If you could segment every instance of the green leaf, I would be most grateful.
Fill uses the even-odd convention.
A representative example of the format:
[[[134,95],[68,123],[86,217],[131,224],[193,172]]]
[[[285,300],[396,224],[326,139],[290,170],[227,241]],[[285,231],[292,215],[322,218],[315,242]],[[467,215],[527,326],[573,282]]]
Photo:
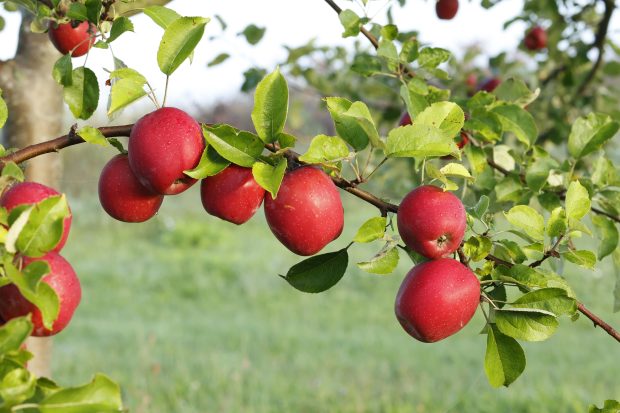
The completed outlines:
[[[561,254],[563,258],[573,263],[585,268],[589,269],[593,269],[597,261],[596,256],[593,252],[586,250],[578,250],[574,251],[568,251]]]
[[[513,307],[538,309],[548,311],[555,314],[556,316],[567,315],[572,316],[577,310],[577,303],[575,299],[568,296],[565,290],[558,288],[544,288],[529,292],[523,295],[511,304]]]
[[[527,168],[525,177],[527,185],[532,191],[537,192],[541,190],[545,185],[552,169],[558,168],[558,165],[556,161],[549,157],[543,157],[537,159]]]
[[[549,219],[547,223],[546,232],[549,237],[558,237],[566,233],[568,229],[568,223],[565,211],[563,207],[558,207],[553,210]]]
[[[208,63],[207,67],[212,67],[220,64],[227,60],[230,56],[228,53],[220,53],[219,55],[215,57],[212,61]]]
[[[63,221],[70,213],[66,198],[63,194],[47,198],[37,203],[32,210],[25,225],[19,234],[16,243],[17,250],[30,257],[38,257],[43,255],[53,249],[58,243],[62,237],[64,228]]]
[[[325,99],[328,110],[334,122],[337,134],[357,151],[364,150],[370,141],[374,147],[383,147],[384,145],[380,139],[373,119],[367,106],[362,102],[351,102],[347,99],[336,97],[329,97]]]
[[[306,259],[290,268],[287,274],[284,278],[293,287],[303,292],[312,293],[319,293],[329,289],[339,282],[345,273],[348,263],[348,250],[345,248],[338,251],[315,256]]]
[[[595,113],[592,113],[587,116],[579,118],[573,123],[569,137],[568,144],[568,149],[571,156],[576,159],[583,157],[601,148],[604,143],[615,135],[620,127],[620,124],[607,115]]]
[[[601,260],[614,252],[618,245],[619,235],[616,225],[612,220],[600,215],[592,215],[592,221],[598,230],[599,237],[601,241],[599,245],[598,254],[598,259]]]
[[[524,107],[533,102],[538,97],[540,90],[538,89],[534,92],[530,91],[525,82],[519,79],[510,78],[501,82],[499,86],[492,92],[500,100],[516,104],[521,107]]]
[[[606,400],[604,403],[603,407],[599,409],[594,405],[590,406],[588,412],[591,413],[620,413],[620,402],[619,402],[615,400]]]
[[[120,68],[110,73],[110,80],[112,81],[112,85],[110,95],[110,103],[108,111],[108,116],[117,111],[125,107],[146,95],[148,93],[143,89],[147,82],[146,78],[138,72],[133,69],[127,68]]]
[[[36,377],[24,368],[15,368],[10,371],[4,373],[0,383],[0,396],[3,400],[3,405],[8,406],[19,404],[34,396],[36,389]]]
[[[14,254],[17,252],[17,248],[16,244],[21,232],[27,223],[34,208],[34,206],[27,206],[23,207],[18,207],[13,209],[9,218],[13,218],[10,222],[10,226],[5,238],[5,247],[9,253]]]
[[[308,151],[303,155],[299,157],[300,160],[307,163],[328,163],[341,160],[349,156],[349,151],[347,145],[341,138],[323,135],[319,135],[312,139]]]
[[[497,327],[502,333],[513,338],[528,341],[543,341],[547,339],[554,333],[558,326],[558,322],[554,314],[550,312],[542,310],[523,308],[503,309],[495,311],[495,319]]]
[[[448,163],[440,169],[441,173],[446,176],[453,176],[466,179],[471,179],[473,178],[469,172],[462,164],[456,163]]]
[[[466,256],[470,257],[471,261],[477,262],[485,259],[491,251],[493,245],[490,239],[481,235],[476,237],[472,236],[467,240],[463,246],[463,250]]]
[[[451,55],[449,51],[441,48],[426,47],[421,50],[419,56],[417,60],[419,65],[423,68],[427,69],[431,69],[435,68],[442,63],[448,61]]]
[[[73,71],[71,54],[67,53],[57,60],[54,65],[52,73],[54,80],[58,83],[63,86],[68,86],[72,85]]]
[[[264,148],[262,141],[255,135],[248,132],[238,132],[228,125],[224,125],[213,127],[203,125],[203,134],[209,143],[222,157],[231,162],[244,167],[252,167],[262,152]]]
[[[8,108],[6,104],[6,103],[2,97],[2,91],[0,88],[0,128],[3,128],[8,118]]]
[[[578,181],[572,181],[570,184],[566,194],[566,198],[565,202],[566,206],[566,214],[570,225],[572,225],[573,221],[579,221],[590,211],[591,203],[587,189]]]
[[[488,196],[484,195],[482,195],[475,206],[471,208],[468,208],[468,212],[475,217],[479,219],[483,218],[488,209],[490,204],[490,200]]]
[[[170,24],[180,18],[182,18],[180,14],[173,10],[165,7],[156,5],[152,5],[144,8],[143,12],[148,16],[158,25],[165,30],[170,26]]]
[[[483,108],[477,108],[472,111],[470,115],[470,119],[466,121],[465,126],[466,129],[474,132],[486,141],[492,142],[500,140],[503,131],[503,127],[499,117],[495,114]]]
[[[133,24],[130,19],[124,16],[119,16],[115,18],[110,31],[110,34],[107,40],[107,43],[110,43],[118,38],[119,36],[128,31],[134,32],[134,28]]]
[[[72,71],[72,81],[70,86],[65,86],[64,91],[64,99],[74,116],[79,119],[88,119],[94,112],[98,106],[99,96],[99,87],[96,76],[92,70],[84,67],[80,67]]]
[[[366,221],[358,230],[353,240],[354,242],[363,243],[368,243],[380,239],[384,236],[386,228],[386,223],[387,219],[384,217],[375,217]]]
[[[526,364],[526,359],[523,349],[515,339],[501,333],[497,327],[491,324],[487,330],[487,346],[484,365],[485,371],[490,384],[494,387],[508,386],[516,380],[524,371]]]
[[[1,177],[10,177],[20,182],[23,182],[25,178],[23,170],[14,162],[10,161],[5,164],[2,170]]]
[[[266,72],[264,69],[256,68],[250,68],[243,73],[244,78],[244,82],[241,87],[242,92],[248,92],[256,87],[256,86],[266,74]]]
[[[86,126],[77,131],[77,135],[79,135],[85,141],[89,143],[98,145],[103,146],[108,146],[109,144],[108,140],[104,136],[99,129],[90,126]]]
[[[287,162],[286,158],[280,158],[276,166],[274,166],[260,162],[256,162],[252,167],[252,171],[254,178],[259,185],[271,194],[272,198],[276,198],[287,167]]]
[[[207,145],[202,155],[198,165],[194,169],[190,170],[184,171],[185,174],[195,179],[203,179],[209,176],[212,176],[217,174],[226,168],[231,163],[220,156],[212,146]]]
[[[452,155],[459,156],[459,151],[452,137],[448,137],[438,128],[417,123],[394,129],[389,132],[386,144],[386,156],[391,157],[426,157]]]
[[[102,12],[102,0],[86,0],[85,5],[87,9],[87,14],[89,22],[90,21],[96,25],[99,23]]]
[[[166,28],[159,47],[157,55],[157,60],[160,70],[165,74],[169,76],[188,58],[202,38],[204,33],[205,26],[211,19],[200,17],[182,17],[175,20]]]
[[[4,325],[0,327],[0,355],[3,355],[9,352],[18,350],[25,341],[30,335],[32,331],[32,324],[25,316],[7,321]]]
[[[88,20],[88,11],[85,5],[81,3],[71,3],[67,12],[66,16],[71,20],[84,21]]]
[[[409,86],[413,82],[410,82],[407,87],[403,85],[400,89],[400,94],[405,103],[407,107],[407,111],[415,118],[418,114],[425,110],[429,105],[427,99],[422,95],[412,90]]]
[[[535,121],[531,114],[518,105],[512,104],[503,104],[493,108],[491,112],[496,115],[497,115],[503,127],[504,131],[513,133],[517,139],[528,147],[534,144],[538,136],[538,130]]]
[[[537,240],[544,240],[544,231],[545,225],[543,216],[531,207],[523,205],[519,205],[510,209],[508,213],[505,213],[506,219],[513,225],[523,230],[529,236]]]
[[[253,24],[249,24],[251,25],[246,26],[244,30],[239,34],[244,36],[249,44],[254,45],[258,44],[265,34],[266,28],[257,26]]]
[[[566,291],[569,297],[575,297],[574,293],[568,284],[565,279],[554,273],[544,271],[539,268],[532,268],[525,265],[517,264],[508,270],[508,274],[498,274],[497,279],[505,281],[512,282],[531,288],[560,288]]]
[[[372,274],[385,275],[392,273],[398,265],[399,259],[399,253],[397,245],[394,243],[388,242],[384,248],[369,261],[357,263],[358,267],[364,271]]]
[[[430,127],[437,128],[448,138],[453,138],[460,132],[464,125],[464,112],[458,105],[452,102],[436,102],[420,113],[413,123],[418,124],[426,125]]]
[[[357,14],[349,9],[347,9],[340,12],[339,19],[341,23],[345,30],[342,35],[342,37],[356,36],[359,34],[361,25],[361,20]]]
[[[41,413],[109,413],[122,411],[123,407],[120,386],[104,375],[98,373],[89,384],[77,387],[62,389],[50,395],[41,401],[38,410]]]
[[[264,143],[271,143],[276,141],[278,134],[282,132],[286,121],[288,110],[288,101],[289,97],[288,84],[278,68],[275,71],[266,76],[258,83],[254,98],[254,106],[251,116],[254,125],[258,135]]]
[[[377,55],[382,58],[386,59],[395,63],[399,60],[399,55],[395,45],[393,41],[388,39],[384,38],[379,41],[379,46],[377,49]]]

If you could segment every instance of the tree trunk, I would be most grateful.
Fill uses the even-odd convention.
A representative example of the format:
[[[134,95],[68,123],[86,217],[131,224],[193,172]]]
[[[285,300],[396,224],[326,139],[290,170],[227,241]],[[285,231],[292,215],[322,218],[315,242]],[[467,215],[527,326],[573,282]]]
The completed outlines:
[[[60,87],[56,84],[51,75],[53,64],[60,56],[48,39],[47,35],[30,32],[31,17],[24,13],[21,24],[18,48],[15,58],[0,65],[0,85],[9,110],[9,117],[5,129],[5,143],[10,147],[24,147],[59,135],[63,122],[63,101]],[[26,179],[58,188],[62,173],[62,162],[59,154],[48,154],[29,161],[26,166]],[[51,376],[51,338],[29,338],[26,346],[36,356],[29,363],[29,369],[38,376]]]

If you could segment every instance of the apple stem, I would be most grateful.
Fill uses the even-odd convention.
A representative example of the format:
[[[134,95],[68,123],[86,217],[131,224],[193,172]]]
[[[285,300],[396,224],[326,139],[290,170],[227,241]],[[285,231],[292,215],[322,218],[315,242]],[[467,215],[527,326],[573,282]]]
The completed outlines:
[[[170,76],[168,75],[167,74],[165,84],[164,97],[162,103],[162,107],[165,107],[167,98],[168,91],[169,81]]]

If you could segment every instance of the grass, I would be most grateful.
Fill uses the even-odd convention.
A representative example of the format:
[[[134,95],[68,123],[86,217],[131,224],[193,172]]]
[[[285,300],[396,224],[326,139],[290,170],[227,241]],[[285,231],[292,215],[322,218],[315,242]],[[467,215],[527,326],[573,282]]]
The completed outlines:
[[[525,344],[528,363],[525,373],[510,389],[491,389],[482,371],[486,337],[478,334],[484,323],[480,314],[458,335],[432,345],[418,343],[405,334],[393,316],[393,301],[401,279],[412,264],[404,256],[395,275],[384,277],[364,274],[351,264],[346,277],[333,289],[319,296],[298,293],[277,276],[299,260],[278,243],[269,232],[261,211],[242,229],[204,214],[195,187],[187,193],[166,201],[160,215],[146,224],[131,225],[114,222],[103,213],[91,193],[71,199],[75,222],[64,254],[73,264],[83,283],[83,301],[70,327],[55,339],[54,378],[66,386],[87,381],[92,373],[100,370],[120,382],[128,408],[136,413],[273,412],[383,412],[387,413],[436,412],[583,412],[590,403],[600,404],[607,398],[620,398],[618,371],[620,348],[612,339],[582,319],[574,323],[564,319],[558,333],[547,342]],[[572,266],[566,270],[581,299],[610,322],[620,325],[620,317],[611,313],[613,275],[582,270]],[[359,225],[377,212],[356,202],[349,211],[344,235],[327,250],[344,247]],[[378,245],[352,247],[350,261],[369,258]]]

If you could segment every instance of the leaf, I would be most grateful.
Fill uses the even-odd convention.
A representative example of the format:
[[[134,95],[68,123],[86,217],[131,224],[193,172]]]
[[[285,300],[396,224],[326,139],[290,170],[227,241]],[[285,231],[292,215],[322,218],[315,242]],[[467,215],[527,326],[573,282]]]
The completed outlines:
[[[396,244],[388,242],[382,250],[369,261],[357,263],[358,267],[364,271],[372,274],[385,275],[392,273],[398,265],[399,259],[399,252]]]
[[[555,314],[556,316],[567,315],[572,316],[577,310],[577,304],[575,299],[568,296],[565,290],[558,288],[542,288],[525,294],[520,297],[511,304],[513,307],[538,309],[548,311]]]
[[[10,161],[5,164],[2,170],[1,177],[10,177],[20,182],[23,182],[25,178],[23,170],[14,162]]]
[[[143,12],[148,16],[158,25],[165,30],[173,22],[182,17],[174,10],[161,6],[157,5],[152,5],[144,8]]]
[[[120,68],[110,73],[110,80],[112,81],[112,85],[110,95],[110,106],[108,109],[108,116],[134,102],[147,94],[147,92],[143,89],[147,82],[146,78],[134,69],[126,68]]]
[[[318,135],[312,139],[308,151],[303,155],[299,157],[300,160],[307,163],[328,163],[341,160],[349,155],[349,151],[347,145],[341,138],[334,136]]]
[[[407,107],[407,112],[415,118],[417,116],[429,106],[427,99],[422,95],[412,90],[409,86],[412,83],[410,82],[407,87],[405,85],[401,86],[400,90],[400,94],[405,103]]]
[[[287,159],[283,157],[279,159],[277,165],[275,166],[260,162],[256,162],[252,167],[252,173],[257,183],[271,194],[272,198],[276,198],[287,167]]]
[[[98,106],[99,96],[99,86],[96,76],[92,70],[84,67],[80,67],[72,71],[72,81],[70,86],[65,86],[63,93],[65,100],[74,116],[79,119],[88,119],[94,112]]]
[[[603,407],[599,409],[595,405],[591,405],[589,408],[588,412],[591,413],[620,413],[620,402],[619,402],[615,400],[606,400],[604,403]]]
[[[123,407],[120,387],[114,382],[106,376],[102,374],[97,374],[89,384],[77,387],[63,389],[53,393],[41,401],[38,410],[41,413],[109,413],[122,411]]]
[[[130,19],[124,16],[120,16],[115,18],[110,31],[110,35],[107,41],[108,44],[117,39],[119,36],[128,31],[134,32],[134,28],[133,24]]]
[[[481,235],[476,237],[472,236],[467,240],[463,246],[463,250],[466,256],[468,256],[471,260],[475,262],[480,261],[486,258],[491,251],[493,245],[490,239]]]
[[[462,164],[456,163],[448,163],[440,169],[441,173],[446,176],[454,176],[462,178],[467,179],[473,178],[469,172]]]
[[[566,214],[570,225],[572,225],[573,221],[579,221],[590,211],[591,203],[587,189],[578,181],[572,181],[570,184],[566,194]]]
[[[523,80],[512,78],[509,79],[502,81],[498,87],[493,92],[499,100],[510,102],[522,107],[524,107],[533,102],[538,96],[540,92],[539,88],[535,92],[531,92]]]
[[[184,171],[185,174],[195,179],[203,179],[209,176],[212,176],[217,174],[226,168],[231,163],[220,156],[212,146],[207,145],[202,155],[198,165],[193,169]]]
[[[464,125],[464,112],[458,105],[452,102],[436,102],[420,113],[413,123],[417,123],[438,129],[448,138],[453,138],[460,132]]]
[[[289,93],[287,81],[282,75],[278,67],[276,70],[263,78],[258,84],[255,92],[254,101],[254,106],[251,116],[254,125],[258,135],[264,143],[269,143],[276,142],[278,134],[282,132],[287,118]]]
[[[596,256],[593,252],[586,250],[579,250],[575,251],[568,251],[561,254],[563,258],[573,263],[585,268],[589,269],[593,269],[597,261]]]
[[[470,208],[468,208],[468,212],[475,217],[481,220],[488,209],[490,204],[490,200],[488,196],[484,195],[482,195],[475,206]]]
[[[448,155],[452,155],[459,156],[459,151],[452,137],[448,137],[437,128],[417,123],[394,129],[389,132],[386,144],[386,156],[391,157],[436,157]]]
[[[362,102],[352,102],[346,99],[337,97],[329,97],[325,99],[328,110],[334,122],[337,134],[357,151],[360,151],[367,147],[368,143],[372,142],[373,146],[380,147],[385,146],[380,139],[373,119],[367,106]]]
[[[600,241],[598,252],[598,259],[601,260],[614,252],[618,245],[619,235],[616,225],[612,220],[600,215],[592,215],[592,222],[598,230]]]
[[[573,298],[576,296],[565,279],[554,273],[544,271],[539,268],[532,268],[525,265],[517,264],[508,270],[508,274],[497,274],[497,278],[504,281],[513,282],[531,288],[560,288],[566,291],[568,296]]]
[[[568,224],[565,211],[563,207],[558,207],[553,210],[549,219],[547,223],[546,232],[549,237],[558,237],[566,233],[568,229]]]
[[[2,91],[0,88],[0,128],[3,128],[8,118],[8,108],[6,103],[2,97]]]
[[[421,50],[419,56],[417,60],[419,65],[424,68],[429,69],[436,68],[440,64],[444,62],[448,61],[451,55],[449,51],[441,48],[426,47]]]
[[[221,53],[215,57],[212,61],[208,63],[207,67],[212,67],[220,64],[227,60],[230,56],[228,53]]]
[[[77,131],[77,135],[78,135],[86,142],[102,146],[108,146],[109,144],[108,140],[104,136],[99,129],[90,126],[86,126]]]
[[[341,23],[345,30],[342,35],[342,37],[347,37],[356,36],[360,33],[361,21],[358,15],[350,9],[346,9],[339,13],[339,19]]]
[[[8,321],[0,327],[0,354],[4,355],[9,352],[18,350],[25,341],[30,335],[32,331],[32,324],[26,317],[21,317],[19,318],[15,318]]]
[[[90,21],[96,25],[99,23],[102,12],[102,0],[86,0],[85,4],[87,9],[87,14],[89,22]]]
[[[54,65],[52,72],[52,76],[56,82],[63,86],[68,86],[72,85],[73,71],[71,54],[67,53],[57,60]]]
[[[5,247],[9,253],[14,254],[17,252],[17,248],[16,244],[20,234],[23,229],[27,223],[32,212],[35,206],[26,206],[21,208],[18,207],[13,209],[10,217],[14,217],[16,218],[12,221],[5,239]]]
[[[549,157],[543,157],[535,160],[526,170],[526,174],[525,176],[526,182],[529,188],[536,192],[540,191],[545,185],[552,169],[557,168],[558,166],[557,162],[553,159]]]
[[[71,20],[84,21],[88,20],[88,11],[85,5],[80,3],[71,3],[67,12],[66,16]]]
[[[248,132],[238,132],[228,125],[223,125],[215,127],[210,127],[203,124],[203,134],[211,146],[224,158],[231,162],[244,167],[252,167],[262,152],[264,148],[262,141],[255,135]]]
[[[293,287],[303,292],[312,293],[319,293],[328,290],[340,281],[344,274],[348,265],[348,250],[345,248],[338,251],[315,256],[309,258],[304,260],[290,268],[287,274],[284,278]]]
[[[568,141],[568,149],[571,156],[576,159],[583,157],[601,148],[603,144],[617,133],[620,127],[620,124],[607,115],[596,113],[592,113],[587,116],[578,118],[573,124],[571,130]]]
[[[495,311],[495,319],[498,330],[506,335],[517,339],[529,341],[543,341],[547,339],[554,333],[558,326],[558,322],[554,314],[543,310],[523,308],[503,309]]]
[[[386,223],[387,219],[384,217],[375,217],[366,221],[358,230],[353,240],[354,242],[361,243],[368,243],[380,239],[384,236],[386,228]]]
[[[35,204],[28,217],[28,220],[19,234],[16,243],[17,250],[30,257],[38,257],[43,255],[53,249],[58,243],[62,237],[64,228],[63,221],[70,213],[65,195],[59,195],[47,198]]]
[[[251,25],[246,26],[244,30],[238,34],[244,36],[249,44],[254,45],[258,44],[265,34],[266,28],[257,26],[253,24],[249,24]]]
[[[513,133],[520,142],[524,143],[528,147],[534,144],[538,136],[538,130],[535,122],[531,114],[519,106],[514,104],[503,104],[493,108],[491,111],[493,114],[497,115],[503,127],[504,131]]]
[[[266,70],[259,68],[250,68],[243,73],[244,78],[244,82],[241,87],[242,92],[248,92],[253,89],[261,80],[266,74]]]
[[[490,384],[494,387],[506,386],[507,387],[517,379],[524,371],[526,364],[526,359],[523,349],[515,339],[501,333],[496,326],[491,324],[487,330],[487,346],[484,365],[485,371]]]
[[[160,70],[165,74],[169,76],[188,58],[202,38],[204,33],[205,27],[210,20],[209,18],[197,17],[182,17],[175,20],[166,28],[159,47],[157,55],[157,60]]]
[[[504,213],[506,218],[512,225],[524,230],[523,231],[528,235],[537,240],[544,240],[544,228],[545,228],[543,216],[531,207],[523,205],[519,205],[510,209],[508,213]]]

